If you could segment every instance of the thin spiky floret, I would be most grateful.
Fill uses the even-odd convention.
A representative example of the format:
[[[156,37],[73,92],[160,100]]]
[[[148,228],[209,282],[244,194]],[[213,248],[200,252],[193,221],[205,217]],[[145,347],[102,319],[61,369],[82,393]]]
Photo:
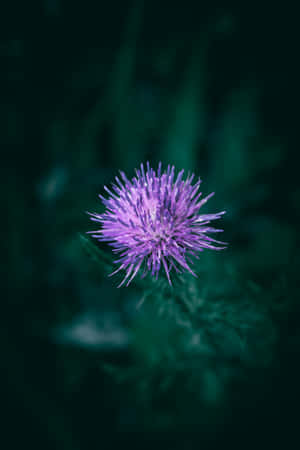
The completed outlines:
[[[119,287],[124,284],[128,285],[142,268],[142,278],[149,272],[157,278],[161,268],[165,272],[171,286],[170,272],[174,269],[178,274],[185,270],[196,276],[188,263],[193,263],[192,258],[198,258],[198,253],[206,249],[220,250],[226,248],[226,243],[214,239],[206,234],[224,231],[208,226],[211,220],[219,219],[225,212],[199,215],[199,210],[214,194],[214,192],[201,199],[202,192],[198,193],[201,182],[200,178],[193,184],[194,174],[189,175],[183,180],[184,169],[180,171],[175,178],[175,167],[170,165],[163,172],[161,162],[156,172],[147,161],[146,172],[142,163],[131,181],[127,178],[124,172],[120,171],[120,177],[115,177],[116,183],[112,183],[112,190],[104,185],[104,189],[108,194],[108,198],[99,195],[107,210],[102,214],[90,213],[91,220],[102,223],[100,229],[89,233],[100,241],[106,241],[120,257],[113,262],[121,265],[110,275],[113,275],[121,270],[125,270],[125,276]]]

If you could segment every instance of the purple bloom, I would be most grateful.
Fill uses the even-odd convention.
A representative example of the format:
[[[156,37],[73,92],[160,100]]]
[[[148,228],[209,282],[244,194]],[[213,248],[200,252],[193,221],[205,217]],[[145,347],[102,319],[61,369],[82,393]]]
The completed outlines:
[[[224,231],[208,226],[210,221],[220,218],[225,212],[199,215],[199,210],[214,193],[210,194],[200,200],[201,195],[198,191],[201,183],[200,179],[193,185],[194,173],[183,180],[184,169],[175,178],[175,169],[169,165],[166,171],[162,172],[161,163],[159,163],[157,172],[150,167],[148,161],[146,173],[142,163],[135,176],[130,182],[124,173],[120,171],[122,181],[116,176],[116,184],[112,184],[114,193],[104,185],[105,190],[109,195],[109,199],[100,196],[107,210],[102,214],[90,214],[93,221],[100,222],[102,226],[100,230],[89,232],[100,241],[107,241],[113,248],[113,252],[119,253],[119,258],[113,262],[121,264],[111,276],[124,268],[126,275],[119,287],[127,281],[126,287],[137,274],[140,268],[144,268],[142,278],[149,272],[157,278],[162,267],[171,286],[170,272],[173,268],[178,274],[184,269],[197,277],[188,264],[193,262],[191,257],[198,258],[197,253],[206,248],[218,250],[225,248],[225,243],[216,240],[206,234]]]

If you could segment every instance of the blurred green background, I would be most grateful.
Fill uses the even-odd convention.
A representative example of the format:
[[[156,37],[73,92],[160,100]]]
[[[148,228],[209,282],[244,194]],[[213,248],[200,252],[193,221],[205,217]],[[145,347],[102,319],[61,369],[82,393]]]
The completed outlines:
[[[1,323],[3,392],[9,449],[26,442],[33,448],[78,449],[99,448],[106,442],[117,445],[121,436],[129,446],[133,439],[150,447],[165,440],[189,448],[206,441],[218,447],[238,435],[256,440],[261,433],[274,440],[278,433],[289,434],[297,421],[300,340],[298,274],[299,223],[298,106],[296,95],[299,80],[294,62],[298,51],[297,18],[290,9],[265,2],[208,2],[163,0],[99,1],[41,0],[37,2],[11,2],[0,19],[6,36],[1,38],[1,134],[4,268]],[[109,270],[86,251],[79,234],[94,228],[85,211],[101,211],[99,195],[120,169],[133,176],[135,167],[148,160],[154,166],[160,161],[195,173],[203,179],[203,193],[217,192],[205,207],[206,212],[228,211],[222,220],[223,239],[230,243],[228,250],[216,255],[204,254],[199,267],[200,278],[196,283],[187,276],[178,297],[193,303],[201,320],[183,332],[184,312],[170,320],[174,311],[167,312],[168,321],[156,317],[155,304],[172,305],[176,296],[162,287],[162,298],[153,292],[143,308],[136,308],[144,294],[141,284],[118,290],[116,279],[107,278]]]

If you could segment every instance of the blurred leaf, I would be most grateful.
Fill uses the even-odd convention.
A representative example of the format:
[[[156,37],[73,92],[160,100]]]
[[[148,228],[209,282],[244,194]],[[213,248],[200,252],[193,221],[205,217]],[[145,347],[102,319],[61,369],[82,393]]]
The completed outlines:
[[[82,234],[79,234],[79,238],[82,245],[87,254],[90,256],[93,261],[97,263],[101,267],[107,269],[107,268],[111,269],[113,266],[112,256],[111,258],[108,253],[105,252],[98,247],[92,242],[90,238],[87,237]]]

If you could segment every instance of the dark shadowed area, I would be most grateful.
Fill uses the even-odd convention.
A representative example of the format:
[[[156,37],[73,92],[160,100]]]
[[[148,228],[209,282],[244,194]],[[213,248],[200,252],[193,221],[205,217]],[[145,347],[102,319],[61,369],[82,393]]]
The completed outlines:
[[[266,439],[270,447],[281,437],[288,446],[295,439],[299,418],[300,337],[299,258],[299,103],[296,96],[299,80],[296,63],[299,51],[298,16],[285,5],[266,2],[121,0],[101,1],[41,0],[37,2],[11,2],[1,17],[1,89],[0,117],[3,268],[1,326],[4,426],[3,449],[23,448],[69,450],[128,447],[136,443],[139,448],[223,448],[235,441],[257,446]],[[147,161],[153,166],[170,164],[201,177],[203,194],[216,193],[203,208],[204,214],[227,210],[226,215],[214,225],[225,230],[221,238],[230,244],[223,252],[204,251],[195,266],[197,279],[186,273],[170,289],[163,274],[156,283],[151,277],[134,280],[128,288],[116,289],[121,277],[107,277],[111,270],[111,249],[90,239],[85,232],[95,229],[86,212],[103,212],[103,206],[98,196],[122,169],[131,178],[136,167]]]

